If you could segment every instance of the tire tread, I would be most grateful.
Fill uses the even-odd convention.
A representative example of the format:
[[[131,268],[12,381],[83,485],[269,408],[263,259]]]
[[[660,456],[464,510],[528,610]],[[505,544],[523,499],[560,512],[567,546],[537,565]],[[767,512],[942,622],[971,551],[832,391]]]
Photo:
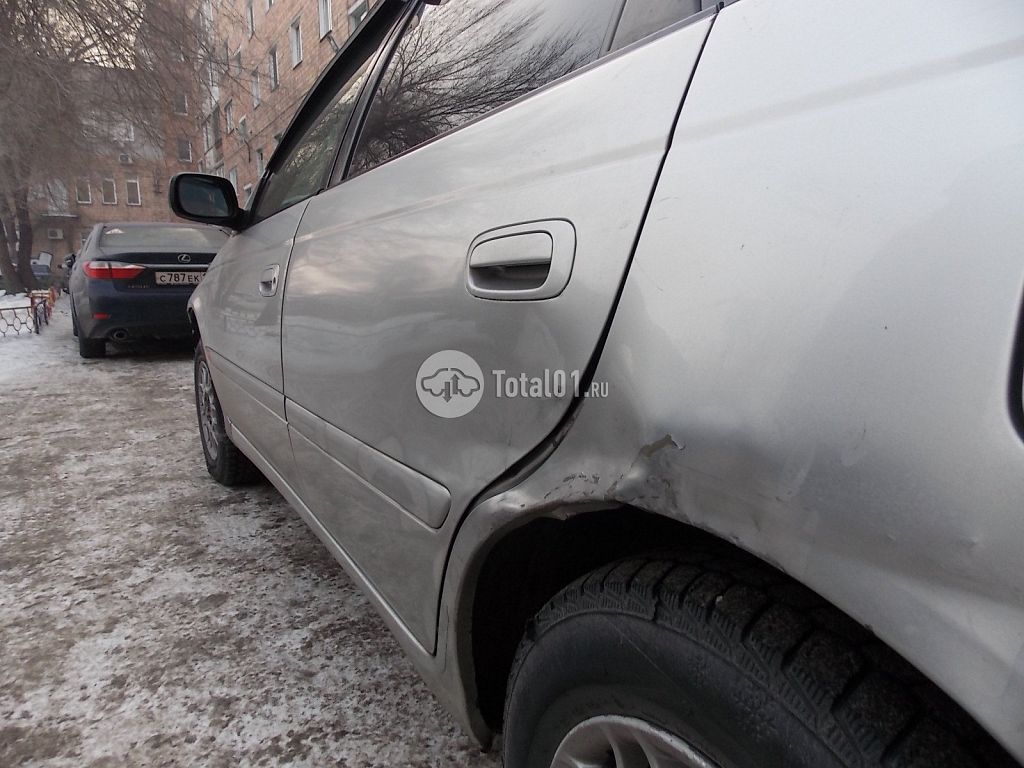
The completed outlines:
[[[549,601],[529,624],[512,665],[508,691],[513,690],[521,668],[540,636],[561,622],[584,613],[622,613],[651,620],[665,628],[700,642],[708,651],[722,657],[767,688],[784,707],[818,733],[842,762],[852,767],[917,768],[1014,768],[1020,767],[987,733],[931,682],[859,624],[808,589],[748,557],[712,551],[636,558],[610,563],[574,581]]]

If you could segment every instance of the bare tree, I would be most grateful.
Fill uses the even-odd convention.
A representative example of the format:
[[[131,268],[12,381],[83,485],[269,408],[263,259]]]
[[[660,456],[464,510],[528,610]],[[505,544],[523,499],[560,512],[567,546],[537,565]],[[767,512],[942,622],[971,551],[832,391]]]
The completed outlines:
[[[70,179],[87,170],[98,153],[107,152],[118,131],[129,125],[153,146],[162,147],[168,139],[170,107],[185,88],[196,103],[205,96],[226,68],[223,51],[217,51],[210,30],[210,6],[208,0],[0,0],[0,219],[3,223],[0,266],[6,284],[16,290],[36,284],[31,272],[33,191],[56,179]]]

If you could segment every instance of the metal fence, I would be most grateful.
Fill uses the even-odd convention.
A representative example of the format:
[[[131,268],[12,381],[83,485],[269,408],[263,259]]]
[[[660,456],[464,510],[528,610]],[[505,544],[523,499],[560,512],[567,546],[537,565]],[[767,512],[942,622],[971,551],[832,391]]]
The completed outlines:
[[[30,292],[24,299],[26,303],[22,305],[9,305],[0,307],[0,337],[5,337],[19,335],[24,331],[31,333],[39,334],[43,326],[49,324],[53,307],[59,296],[59,291],[52,287],[48,290],[39,290]]]

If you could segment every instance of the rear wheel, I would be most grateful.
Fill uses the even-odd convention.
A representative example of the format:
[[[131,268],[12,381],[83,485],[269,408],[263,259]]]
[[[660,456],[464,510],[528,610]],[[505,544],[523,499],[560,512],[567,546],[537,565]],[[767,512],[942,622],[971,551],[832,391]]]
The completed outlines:
[[[255,482],[260,476],[259,470],[252,463],[234,444],[226,434],[224,416],[214,386],[204,348],[201,342],[196,347],[194,362],[194,381],[197,413],[201,440],[207,467],[210,474],[216,481],[226,486],[234,486]]]
[[[1017,764],[938,690],[861,627],[802,587],[757,563],[708,557],[687,562],[674,559],[629,560],[599,569],[560,592],[532,621],[513,664],[506,703],[504,747],[506,768],[570,767],[617,768],[871,768],[995,768]]]
[[[97,358],[104,357],[106,353],[106,343],[104,339],[92,339],[86,338],[79,330],[78,337],[78,345],[81,358]]]

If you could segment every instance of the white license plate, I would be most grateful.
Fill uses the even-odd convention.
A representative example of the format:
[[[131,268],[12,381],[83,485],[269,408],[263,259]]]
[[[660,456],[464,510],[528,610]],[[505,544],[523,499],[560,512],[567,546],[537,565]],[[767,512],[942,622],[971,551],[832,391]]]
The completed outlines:
[[[156,282],[159,285],[192,285],[200,283],[205,273],[198,271],[178,271],[174,272],[155,272]]]

